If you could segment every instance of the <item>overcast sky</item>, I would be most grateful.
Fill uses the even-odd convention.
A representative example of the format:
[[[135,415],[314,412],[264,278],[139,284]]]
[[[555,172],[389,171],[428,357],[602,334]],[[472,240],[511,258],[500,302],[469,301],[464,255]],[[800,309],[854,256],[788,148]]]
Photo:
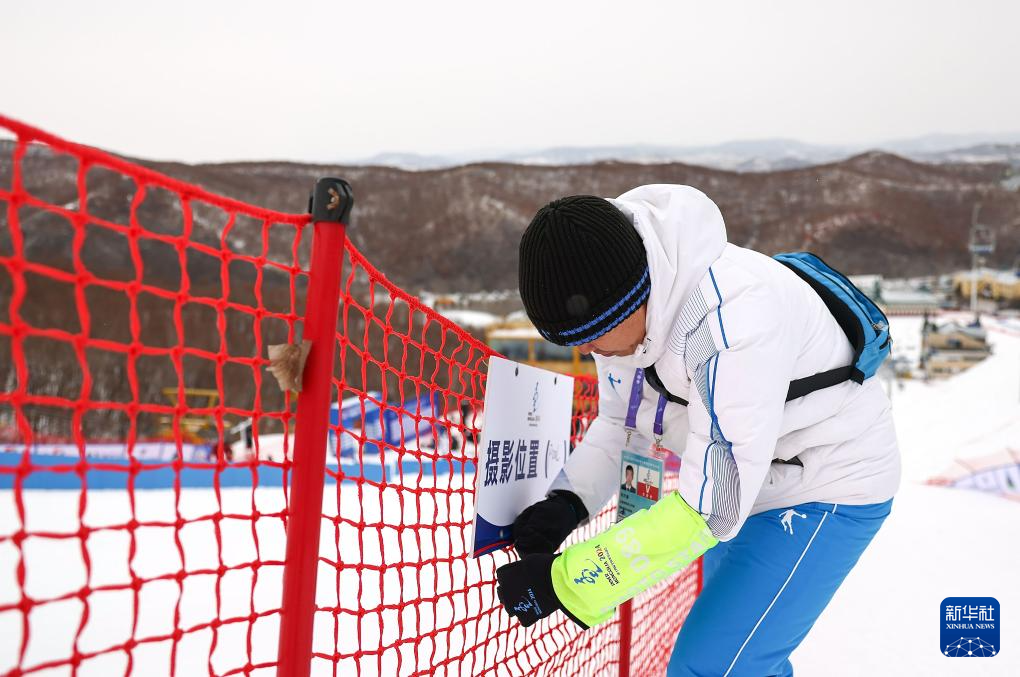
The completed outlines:
[[[274,158],[319,161],[349,160],[387,151],[446,153],[483,149],[520,150],[559,146],[631,144],[701,145],[739,139],[784,137],[825,144],[864,144],[931,133],[1020,132],[1020,3],[1012,0],[696,1],[641,1],[387,2],[233,2],[178,0],[171,2],[96,2],[6,2],[0,17],[0,112],[73,139],[135,156],[192,161]]]

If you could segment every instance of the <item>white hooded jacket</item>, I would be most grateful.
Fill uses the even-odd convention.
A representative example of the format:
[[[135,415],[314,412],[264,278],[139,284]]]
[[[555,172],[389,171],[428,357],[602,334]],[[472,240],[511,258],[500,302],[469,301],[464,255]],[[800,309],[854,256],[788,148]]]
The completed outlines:
[[[647,252],[651,281],[644,342],[631,357],[596,357],[599,382],[599,412],[551,489],[568,489],[580,496],[590,514],[595,514],[613,495],[620,482],[620,457],[628,436],[624,426],[634,371],[654,364],[663,385],[690,405],[666,404],[662,445],[681,456],[679,492],[689,505],[700,512],[718,539],[732,539],[750,514],[812,501],[861,505],[886,501],[896,493],[900,474],[899,455],[889,402],[877,379],[833,386],[786,403],[790,381],[850,363],[853,355],[849,341],[816,292],[782,264],[762,254],[727,243],[724,221],[716,205],[705,194],[688,186],[648,184],[610,201],[634,223]],[[635,429],[649,447],[658,394],[646,383]]]

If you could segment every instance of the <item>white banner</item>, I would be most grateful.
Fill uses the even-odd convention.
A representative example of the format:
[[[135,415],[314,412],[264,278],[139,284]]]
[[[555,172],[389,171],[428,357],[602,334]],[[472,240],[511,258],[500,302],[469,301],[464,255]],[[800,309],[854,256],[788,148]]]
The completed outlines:
[[[482,443],[478,449],[473,553],[475,557],[512,544],[510,526],[523,509],[543,498],[565,463],[569,450],[574,383],[572,377],[494,357],[489,362],[484,408],[485,416],[482,432]]]

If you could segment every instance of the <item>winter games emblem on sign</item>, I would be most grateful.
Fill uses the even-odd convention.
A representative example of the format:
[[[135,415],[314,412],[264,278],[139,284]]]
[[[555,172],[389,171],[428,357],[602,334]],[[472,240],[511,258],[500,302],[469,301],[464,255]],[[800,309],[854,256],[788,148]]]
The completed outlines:
[[[510,528],[514,520],[523,509],[544,497],[549,487],[562,468],[569,452],[570,424],[574,387],[573,377],[517,363],[493,356],[489,362],[484,407],[485,414],[476,472],[476,512],[474,524],[473,555],[478,556],[506,546],[512,542]]]
[[[991,597],[960,597],[944,599],[940,606],[941,630],[941,652],[948,657],[992,657],[997,655],[1000,649],[1000,606],[997,600]]]

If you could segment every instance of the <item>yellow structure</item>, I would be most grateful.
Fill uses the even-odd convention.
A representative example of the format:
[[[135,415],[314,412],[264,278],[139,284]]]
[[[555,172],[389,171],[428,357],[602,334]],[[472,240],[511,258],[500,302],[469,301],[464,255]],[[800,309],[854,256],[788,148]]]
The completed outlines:
[[[210,414],[184,414],[177,419],[183,442],[196,443],[208,442],[212,438],[216,436],[216,425],[214,416]],[[183,392],[185,405],[190,409],[211,409],[219,404],[219,394],[217,390],[192,388],[185,388]],[[162,415],[159,420],[160,427],[157,433],[157,438],[175,439],[174,416],[170,415]],[[162,389],[163,396],[175,407],[181,404],[178,397],[179,391],[175,386]]]
[[[976,276],[978,297],[1003,302],[1011,302],[1020,301],[1020,275],[1016,272],[995,270],[983,268],[977,270]],[[962,271],[954,275],[953,280],[954,291],[960,296],[966,298],[970,297],[975,278],[974,271]]]
[[[989,349],[985,340],[980,336],[968,333],[962,330],[953,330],[942,333],[929,333],[924,338],[924,346],[930,350],[974,351],[988,353]]]
[[[516,319],[490,326],[486,331],[486,344],[509,359],[526,364],[570,375],[594,375],[596,371],[593,359],[589,356],[582,355],[577,347],[567,347],[555,345],[542,338],[535,327],[526,319]]]
[[[991,351],[987,343],[985,331],[979,327],[962,326],[955,324],[949,324],[942,327],[927,326],[922,336],[923,366],[928,377],[949,376],[966,370],[987,358]]]

